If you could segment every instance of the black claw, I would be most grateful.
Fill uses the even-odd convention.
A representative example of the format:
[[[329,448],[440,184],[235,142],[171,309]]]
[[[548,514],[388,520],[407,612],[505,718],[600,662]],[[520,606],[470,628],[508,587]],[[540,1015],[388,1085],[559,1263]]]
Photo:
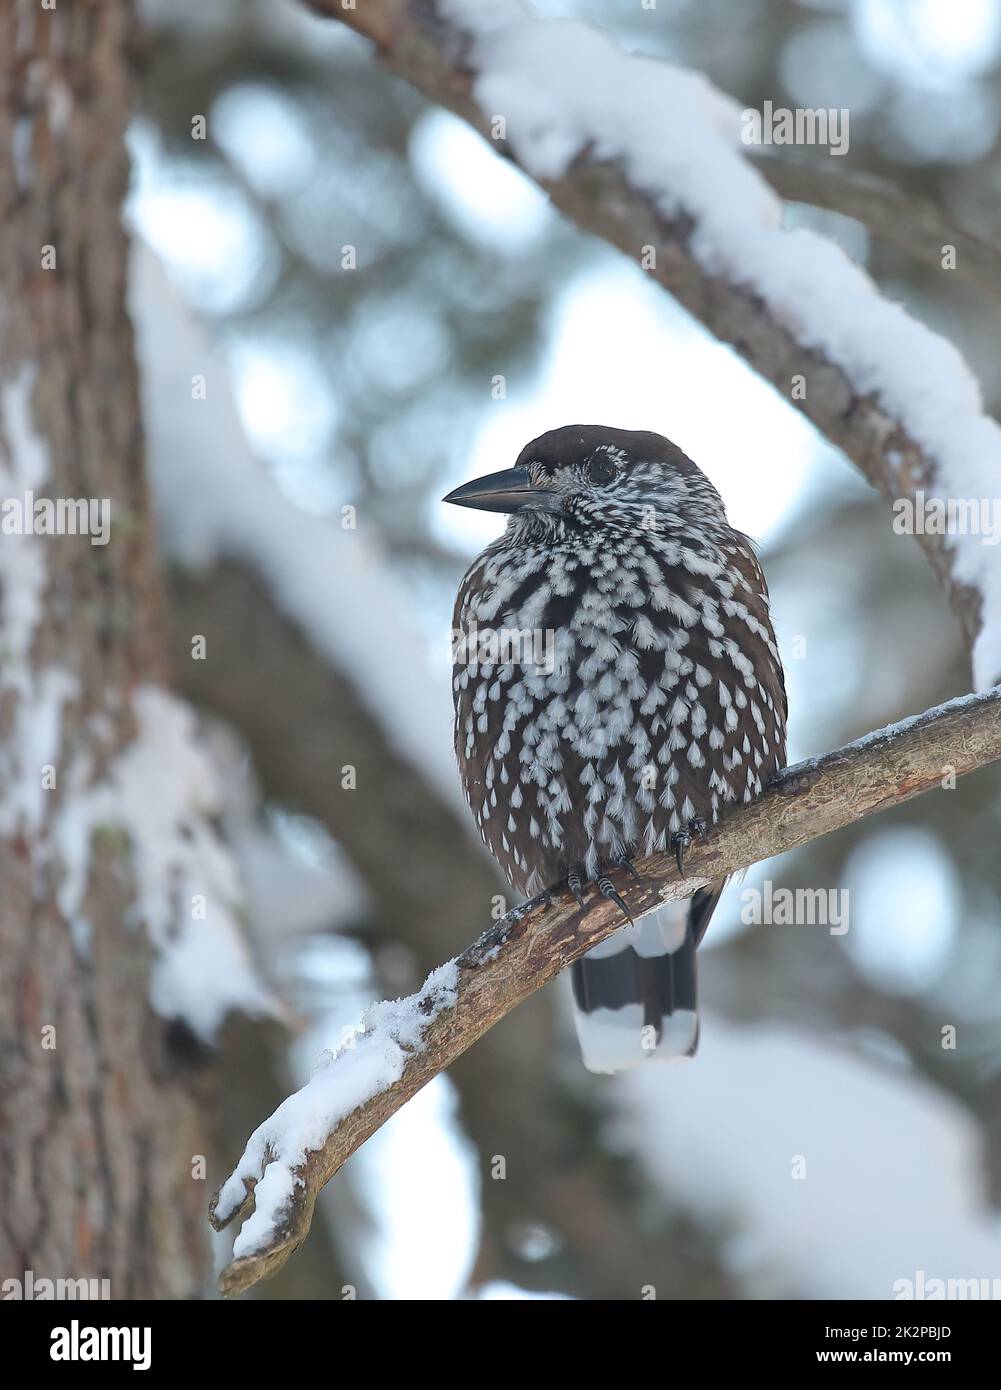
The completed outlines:
[[[695,836],[701,839],[708,834],[708,823],[701,817],[693,817],[686,826],[671,837],[670,843],[674,846],[679,874],[684,876],[684,858],[685,852]]]
[[[634,925],[632,917],[622,897],[616,890],[607,876],[603,876],[598,881],[597,886],[600,893],[607,899],[615,903],[623,913],[630,925]]]
[[[567,879],[568,888],[574,897],[578,905],[582,908],[584,907],[584,896],[582,888],[581,876],[579,870],[574,869],[570,872]]]
[[[675,835],[671,837],[671,842],[675,849],[676,859],[679,875],[684,876],[684,853],[691,841],[692,837],[689,831],[686,829],[676,833]]]
[[[615,862],[617,866],[626,869],[636,881],[642,881],[642,877],[631,860],[627,855],[623,854],[618,857]]]

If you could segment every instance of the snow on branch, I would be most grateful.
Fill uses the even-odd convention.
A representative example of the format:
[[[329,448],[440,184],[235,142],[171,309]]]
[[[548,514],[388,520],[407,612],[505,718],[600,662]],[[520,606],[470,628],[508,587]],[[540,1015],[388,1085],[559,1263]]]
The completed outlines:
[[[564,213],[637,260],[717,337],[731,345],[787,398],[797,378],[806,388],[793,401],[890,501],[904,499],[918,510],[994,503],[1001,480],[1001,427],[984,413],[979,387],[954,347],[880,294],[870,277],[832,242],[808,230],[782,230],[782,204],[741,144],[741,107],[698,74],[619,49],[611,37],[576,21],[538,19],[518,0],[364,0],[352,9],[335,0],[310,0],[311,6],[370,37],[387,67],[472,124],[539,183]],[[1001,678],[1001,563],[990,537],[938,524],[911,527],[943,585],[972,651],[975,685],[984,690]]]
[[[404,1000],[374,1005],[334,1055],[325,1054],[312,1078],[254,1132],[238,1165],[214,1199],[210,1214],[217,1230],[238,1217],[246,1217],[219,1285],[225,1294],[237,1294],[279,1269],[307,1235],[317,1194],[349,1157],[411,1097],[517,1005],[622,925],[619,911],[602,897],[580,909],[568,892],[555,887],[510,912],[454,960],[434,971],[418,994]],[[688,896],[701,886],[931,790],[954,785],[954,779],[1001,758],[1001,688],[984,694],[966,696],[874,733],[825,756],[787,768],[757,802],[736,809],[705,839],[688,850],[685,879],[679,876],[671,853],[640,861],[641,880],[617,872],[615,884],[635,916],[666,900]]]

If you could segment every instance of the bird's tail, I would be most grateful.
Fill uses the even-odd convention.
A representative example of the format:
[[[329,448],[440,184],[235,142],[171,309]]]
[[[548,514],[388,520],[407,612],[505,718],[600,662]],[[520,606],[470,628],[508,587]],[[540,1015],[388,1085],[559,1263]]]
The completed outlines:
[[[575,1025],[586,1068],[597,1073],[617,1072],[650,1060],[668,1061],[694,1056],[698,1046],[699,1028],[697,1001],[696,950],[723,885],[699,891],[691,900],[665,904],[600,944],[572,966]]]

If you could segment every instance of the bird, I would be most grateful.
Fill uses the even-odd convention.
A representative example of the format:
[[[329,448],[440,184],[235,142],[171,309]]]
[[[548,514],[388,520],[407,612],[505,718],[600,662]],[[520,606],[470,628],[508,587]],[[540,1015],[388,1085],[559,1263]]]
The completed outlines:
[[[673,849],[683,876],[685,848],[715,825],[727,807],[753,801],[786,762],[787,697],[764,576],[751,539],[729,524],[721,497],[707,476],[680,448],[656,432],[571,424],[542,434],[524,447],[513,466],[472,480],[447,493],[447,503],[507,514],[505,530],[474,559],[460,585],[452,618],[455,749],[464,792],[481,837],[513,889],[526,897],[563,885],[583,908],[590,891],[615,901],[624,914],[622,927],[571,965],[574,1019],[585,1066],[598,1074],[694,1056],[699,1042],[696,954],[726,881],[715,882],[633,920],[610,875],[619,868],[641,876],[642,859]]]

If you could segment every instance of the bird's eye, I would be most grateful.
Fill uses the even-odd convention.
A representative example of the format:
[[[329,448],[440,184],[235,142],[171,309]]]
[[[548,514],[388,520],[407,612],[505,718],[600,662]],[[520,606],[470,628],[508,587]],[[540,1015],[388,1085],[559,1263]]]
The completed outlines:
[[[606,456],[599,455],[591,460],[589,467],[589,478],[592,483],[599,485],[604,485],[612,481],[616,474],[616,469]]]

